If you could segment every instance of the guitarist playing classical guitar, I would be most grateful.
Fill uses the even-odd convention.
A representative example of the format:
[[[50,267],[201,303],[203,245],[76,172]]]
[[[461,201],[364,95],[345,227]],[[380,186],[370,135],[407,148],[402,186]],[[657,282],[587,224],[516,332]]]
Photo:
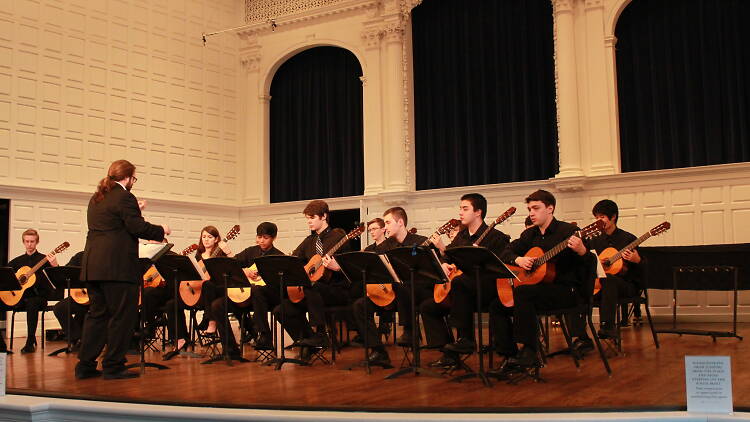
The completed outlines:
[[[618,274],[608,274],[606,278],[601,280],[600,303],[600,329],[598,333],[600,338],[613,338],[617,336],[617,330],[615,324],[616,309],[618,298],[635,296],[642,287],[641,280],[640,256],[637,249],[622,251],[622,257],[628,270],[622,271]],[[609,199],[598,201],[592,209],[593,216],[605,223],[604,234],[587,241],[588,248],[596,250],[597,254],[601,254],[606,248],[613,247],[619,251],[638,238],[634,235],[617,227],[619,212],[617,204]]]
[[[353,312],[360,335],[367,336],[367,343],[371,350],[368,359],[370,365],[390,367],[390,358],[382,342],[381,337],[377,332],[374,321],[374,311],[386,311],[394,308],[392,303],[382,307],[377,305],[368,297],[360,297],[353,304]],[[373,252],[384,253],[397,247],[422,245],[430,241],[427,237],[411,233],[406,229],[408,218],[405,210],[400,207],[394,207],[385,211],[383,215],[384,226],[386,229],[387,239],[376,246]],[[400,323],[404,325],[402,337],[397,341],[406,344],[411,344],[412,326],[411,328],[410,289],[394,284],[396,300]],[[418,301],[432,295],[432,285],[424,285],[416,282],[415,291]],[[367,310],[367,318],[365,318],[365,306]]]
[[[428,298],[421,303],[420,310],[423,320],[428,348],[445,349],[442,358],[430,366],[447,367],[455,365],[459,353],[472,353],[475,349],[473,314],[477,306],[476,298],[477,294],[475,276],[463,274],[452,279],[449,295],[442,303],[436,303],[435,298]],[[483,195],[476,193],[469,193],[461,197],[459,208],[459,218],[463,227],[447,247],[450,248],[477,244],[488,249],[499,256],[507,246],[510,239],[508,235],[494,228],[490,228],[484,221],[487,210],[487,201]],[[483,306],[487,306],[496,295],[494,278],[482,281],[482,292]],[[444,315],[449,315],[449,324],[457,329],[458,338],[453,344],[448,344],[451,334],[444,320]],[[442,263],[444,270],[449,274],[456,270],[454,264]],[[436,244],[443,252],[446,248],[441,241]],[[440,284],[437,289],[442,288]]]
[[[261,350],[269,350],[273,347],[270,329],[268,322],[268,315],[269,303],[279,304],[278,295],[278,290],[265,285],[258,272],[253,266],[256,258],[269,255],[283,255],[282,251],[274,247],[273,243],[277,236],[278,229],[274,223],[264,222],[257,226],[256,233],[256,245],[243,250],[234,257],[240,264],[251,283],[257,283],[248,288],[250,292],[250,306],[243,306],[231,300],[227,302],[229,313],[233,313],[238,318],[247,316],[250,311],[254,311],[252,324],[246,323],[244,328],[251,333],[250,338],[256,338],[255,348]],[[240,355],[240,349],[231,328],[227,334],[230,355]],[[223,298],[217,298],[211,305],[214,315],[223,315],[228,319]],[[224,336],[223,329],[225,324],[219,323],[218,328],[220,336]],[[258,304],[257,308],[253,304]]]
[[[305,355],[309,349],[303,350],[309,347],[321,347],[327,344],[325,310],[326,306],[344,305],[348,303],[348,283],[341,273],[339,268],[334,259],[326,255],[334,247],[347,235],[342,229],[329,227],[329,208],[327,202],[320,200],[313,200],[302,210],[311,234],[304,239],[292,253],[306,262],[317,256],[322,257],[322,264],[325,268],[325,274],[309,288],[303,288],[304,297],[301,301],[295,302],[288,298],[284,299],[281,304],[274,309],[274,313],[278,319],[282,317],[281,307],[284,307],[284,325],[291,338],[299,345],[304,347],[300,355]],[[344,244],[338,251],[344,252],[349,250],[348,244]],[[309,313],[310,321],[305,318],[305,313]]]
[[[508,359],[509,364],[524,367],[533,367],[541,365],[538,349],[538,329],[537,310],[562,308],[575,306],[581,301],[578,291],[583,281],[581,274],[586,262],[584,257],[588,252],[581,238],[575,235],[578,228],[570,223],[560,221],[554,218],[556,199],[549,191],[537,190],[525,199],[533,226],[525,231],[507,247],[500,257],[503,261],[529,271],[534,269],[535,258],[524,256],[531,248],[538,247],[546,252],[561,244],[567,244],[566,248],[549,261],[555,265],[555,277],[551,283],[526,284],[516,287],[513,292],[514,302],[514,340],[523,346],[516,356]],[[589,347],[591,340],[586,336],[583,324],[570,324],[571,337],[577,337],[573,346],[578,350]],[[510,339],[509,333],[496,333],[499,339]],[[503,345],[503,350],[514,350],[517,345]]]
[[[39,233],[34,229],[27,229],[22,234],[22,239],[25,249],[25,253],[11,260],[7,265],[17,271],[23,267],[33,267],[44,259],[48,261],[34,274],[40,278],[35,284],[24,291],[21,301],[12,308],[0,302],[0,309],[7,310],[13,308],[17,311],[26,311],[27,317],[27,337],[25,346],[21,349],[21,353],[33,353],[36,349],[36,334],[39,312],[46,307],[49,292],[48,283],[42,270],[49,267],[58,265],[55,253],[45,255],[37,251],[39,240]],[[1,339],[0,350],[6,350],[5,341]]]

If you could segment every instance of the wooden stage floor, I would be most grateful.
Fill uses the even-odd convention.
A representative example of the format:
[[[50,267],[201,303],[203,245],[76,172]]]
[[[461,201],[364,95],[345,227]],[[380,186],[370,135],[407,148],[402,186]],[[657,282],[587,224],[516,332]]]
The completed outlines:
[[[568,356],[555,356],[541,372],[547,382],[537,383],[527,380],[515,385],[494,381],[492,387],[486,388],[476,379],[455,383],[446,378],[407,375],[391,381],[382,377],[394,371],[375,368],[370,376],[361,368],[348,371],[340,369],[362,358],[362,348],[345,348],[333,367],[319,363],[307,368],[286,364],[280,371],[254,363],[237,364],[232,368],[222,362],[201,366],[202,359],[179,357],[165,363],[171,368],[161,371],[149,368],[140,378],[128,380],[75,379],[73,373],[77,359],[73,354],[49,357],[45,354],[64,344],[47,342],[45,353],[39,351],[30,355],[13,354],[8,357],[7,378],[7,393],[130,402],[226,407],[422,412],[512,412],[537,411],[677,410],[685,410],[684,355],[728,355],[732,357],[733,386],[736,411],[750,408],[750,363],[744,358],[750,355],[750,343],[731,338],[720,338],[714,343],[710,337],[660,334],[661,349],[655,349],[649,329],[645,327],[623,329],[625,356],[611,357],[613,376],[608,378],[599,358],[594,352],[588,354],[578,371]],[[391,345],[388,352],[397,366],[402,356],[401,349]],[[700,324],[689,327],[724,330],[728,324]],[[425,362],[435,359],[439,353],[430,350],[422,355]],[[561,346],[561,336],[555,333],[552,348]],[[150,353],[146,358],[160,363],[160,354]],[[740,334],[747,330],[750,324],[740,324]],[[254,356],[254,351],[248,347],[245,356]],[[24,344],[22,339],[16,339],[16,345]],[[474,367],[476,360],[472,359],[468,362]]]

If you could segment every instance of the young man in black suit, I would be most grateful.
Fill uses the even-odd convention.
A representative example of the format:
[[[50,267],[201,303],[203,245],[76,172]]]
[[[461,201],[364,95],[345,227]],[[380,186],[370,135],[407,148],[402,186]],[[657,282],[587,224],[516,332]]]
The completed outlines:
[[[139,202],[130,191],[137,180],[135,166],[126,160],[119,160],[111,163],[106,177],[100,181],[94,194],[90,200],[87,213],[88,233],[82,264],[81,278],[86,284],[91,303],[89,313],[84,324],[79,361],[75,369],[75,376],[80,379],[103,375],[105,379],[133,378],[140,375],[136,372],[130,372],[125,369],[125,355],[136,324],[139,286],[142,281],[139,262],[138,238],[160,241],[171,232],[167,225],[158,226],[146,222],[141,214],[145,202]],[[96,369],[97,359],[106,344],[107,350],[102,362],[102,373]]]
[[[39,278],[35,284],[24,292],[21,301],[14,307],[16,311],[26,311],[27,315],[27,338],[25,346],[21,349],[21,353],[33,353],[36,349],[36,331],[38,323],[39,312],[43,310],[47,304],[47,298],[49,294],[49,285],[42,270],[58,264],[54,254],[50,254],[46,256],[48,260],[36,273],[36,277]],[[33,229],[27,229],[22,234],[22,239],[25,249],[25,253],[15,258],[7,264],[16,271],[25,266],[32,267],[44,259],[45,255],[41,253],[36,249],[39,242],[39,235],[37,231]],[[3,339],[0,345],[0,351],[5,351],[6,347]],[[0,309],[11,309],[4,304],[1,303]]]

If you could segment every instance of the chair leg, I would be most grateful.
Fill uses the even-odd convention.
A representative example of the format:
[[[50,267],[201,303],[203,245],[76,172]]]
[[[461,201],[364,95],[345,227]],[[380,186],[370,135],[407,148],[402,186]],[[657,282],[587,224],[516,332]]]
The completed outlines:
[[[41,314],[41,349],[44,350],[45,348],[45,341],[46,337],[45,332],[45,315],[46,311],[42,311]]]
[[[574,361],[577,368],[581,367],[580,366],[579,357],[575,351],[574,353],[573,346],[573,342],[568,329],[567,324],[565,321],[565,317],[563,314],[559,319],[560,323],[560,327],[566,341],[567,346],[570,351],[570,355]]]
[[[657,332],[655,331],[650,310],[648,300],[646,295],[645,308],[646,313],[648,322],[650,327],[654,342],[655,346],[657,349],[660,347],[658,339]]]
[[[16,312],[14,309],[12,312],[11,324],[10,339],[10,346],[9,350],[13,350],[14,338],[14,334],[15,320]]]
[[[605,353],[603,349],[599,338],[597,333],[596,333],[594,325],[592,320],[591,311],[586,316],[586,320],[587,322],[601,359],[604,366],[609,376],[612,376],[612,371]]]

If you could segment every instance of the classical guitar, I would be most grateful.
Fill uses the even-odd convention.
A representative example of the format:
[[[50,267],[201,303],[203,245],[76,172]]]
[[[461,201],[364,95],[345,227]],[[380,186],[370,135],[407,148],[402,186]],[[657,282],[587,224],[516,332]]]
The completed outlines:
[[[195,306],[199,301],[201,297],[201,293],[203,284],[206,280],[194,280],[192,281],[181,281],[179,288],[180,297],[187,306]],[[235,238],[240,234],[240,225],[235,225],[227,234],[223,240],[226,242]],[[208,259],[218,256],[220,249],[217,244]],[[197,263],[205,275],[206,273],[205,264],[204,264],[202,260]]]
[[[228,298],[239,306],[244,307],[250,304],[251,289],[246,287],[240,287],[238,288],[228,288],[227,291]],[[266,285],[263,279],[258,275],[258,280],[253,280],[248,277],[248,280],[251,285],[262,286]],[[248,270],[257,272],[257,267],[254,262],[248,269]]]
[[[12,307],[18,304],[22,298],[25,291],[36,283],[36,277],[35,273],[46,263],[48,262],[48,258],[46,256],[33,267],[24,266],[18,269],[15,275],[21,286],[21,290],[11,291],[4,291],[0,292],[0,300],[7,305]],[[63,242],[49,254],[55,255],[62,252],[70,246],[68,242]]]
[[[610,247],[603,250],[598,256],[606,273],[610,275],[614,275],[626,272],[627,268],[623,259],[623,252],[632,250],[651,237],[659,235],[670,229],[672,225],[668,222],[663,222],[653,228],[618,251],[617,249]],[[594,288],[594,294],[597,294],[601,289],[601,283],[599,278],[596,278]]]
[[[553,263],[547,262],[567,248],[568,241],[571,237],[576,236],[582,239],[589,239],[601,235],[604,229],[604,222],[598,220],[585,227],[577,231],[571,236],[562,241],[546,252],[537,246],[532,248],[523,256],[535,258],[531,269],[527,270],[514,265],[506,265],[517,276],[518,280],[510,279],[498,279],[496,283],[499,298],[505,307],[513,307],[513,288],[523,285],[539,284],[541,281],[546,283],[554,281],[556,275]]]
[[[367,295],[373,303],[379,306],[384,307],[392,303],[395,298],[395,293],[392,284],[368,284],[366,287]],[[420,246],[427,246],[442,235],[448,233],[460,225],[460,221],[456,219],[451,219],[436,230],[428,239],[423,242]],[[411,229],[415,231],[416,233],[416,229]]]
[[[440,284],[435,284],[433,297],[436,303],[443,303],[447,298],[450,292],[452,283],[453,280],[463,274],[463,272],[455,268],[448,274],[448,282]],[[516,211],[516,207],[510,207],[508,210],[494,220],[481,235],[474,244],[474,246],[480,246],[486,235],[490,233],[493,228],[513,215]]]
[[[323,256],[333,256],[340,247],[350,240],[358,237],[365,231],[365,223],[361,224],[339,240],[339,241],[322,255],[316,254],[312,257],[304,267],[312,284],[315,283],[325,276],[330,277],[331,272],[322,263]],[[302,286],[289,286],[287,289],[288,297],[293,303],[297,303],[304,299],[304,292]]]

